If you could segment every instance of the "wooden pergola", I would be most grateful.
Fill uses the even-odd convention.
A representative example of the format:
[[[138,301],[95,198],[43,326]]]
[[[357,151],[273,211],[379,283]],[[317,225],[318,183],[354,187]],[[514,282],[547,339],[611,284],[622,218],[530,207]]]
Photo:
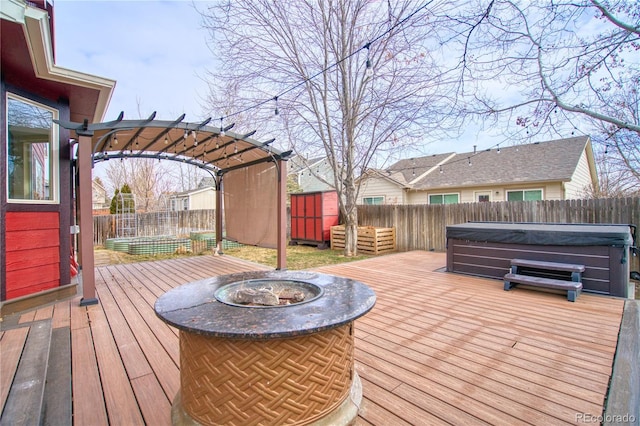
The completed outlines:
[[[123,120],[123,112],[116,120],[99,123],[90,123],[86,120],[82,123],[57,120],[59,125],[76,133],[78,147],[75,168],[79,184],[75,192],[78,201],[77,214],[80,231],[79,244],[79,261],[81,267],[83,295],[80,305],[98,304],[95,289],[93,242],[92,193],[91,185],[93,163],[121,158],[142,158],[175,161],[195,166],[207,171],[214,177],[216,190],[216,241],[218,252],[222,254],[223,224],[223,179],[226,173],[268,163],[274,163],[276,168],[277,220],[276,229],[277,269],[286,270],[286,162],[292,151],[282,152],[270,146],[275,139],[260,142],[251,138],[255,131],[243,135],[230,132],[233,125],[214,127],[208,125],[211,119],[198,123],[184,122],[184,114],[174,121],[155,120],[155,111],[149,118],[140,120]]]

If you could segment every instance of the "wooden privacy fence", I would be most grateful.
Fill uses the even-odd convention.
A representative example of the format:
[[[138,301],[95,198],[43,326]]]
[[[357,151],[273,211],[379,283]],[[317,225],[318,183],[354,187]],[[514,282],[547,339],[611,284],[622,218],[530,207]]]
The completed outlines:
[[[424,250],[445,251],[446,247],[445,229],[447,225],[478,221],[529,222],[576,223],[630,224],[640,226],[640,197],[626,198],[578,200],[558,200],[515,202],[494,202],[436,205],[364,205],[358,207],[358,224],[362,226],[396,227],[396,243],[398,251]],[[631,264],[632,270],[639,270],[639,257],[634,257]]]
[[[445,230],[447,225],[476,221],[575,223],[632,224],[640,227],[640,197],[626,198],[578,200],[558,200],[515,202],[495,202],[437,205],[363,205],[358,207],[358,225],[388,228],[394,227],[396,232],[396,247],[398,251],[421,250],[445,251],[446,247]],[[191,231],[215,230],[215,210],[186,211],[136,214],[138,236],[174,235],[188,235]],[[106,239],[116,237],[116,215],[94,216],[94,244],[102,245]],[[634,257],[631,264],[632,270],[639,270],[639,257]]]

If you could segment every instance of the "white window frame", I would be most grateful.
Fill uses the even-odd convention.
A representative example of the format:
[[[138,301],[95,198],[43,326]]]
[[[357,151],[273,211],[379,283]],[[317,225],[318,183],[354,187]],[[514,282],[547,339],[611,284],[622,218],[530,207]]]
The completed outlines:
[[[362,197],[362,204],[365,205],[384,205],[385,203],[385,196],[368,196],[366,197]],[[377,199],[381,199],[382,202],[378,204],[374,203],[366,203],[367,198],[372,200]]]
[[[59,126],[54,122],[52,122],[49,149],[49,164],[50,169],[48,187],[50,199],[28,199],[10,198],[9,177],[9,162],[7,158],[5,168],[6,178],[5,186],[7,203],[22,204],[45,204],[52,205],[59,204],[60,200],[59,151],[60,151],[59,136]],[[5,102],[6,107],[5,112],[5,127],[6,137],[4,142],[7,154],[9,153],[9,100],[19,101],[43,109],[52,113],[52,119],[59,119],[59,110],[13,93],[7,92]]]
[[[448,203],[450,204],[460,204],[460,200],[461,198],[460,193],[456,192],[457,193],[436,193],[428,194],[427,197],[427,203],[430,205],[443,205],[448,204],[444,202],[444,197],[450,195],[456,195],[457,197],[457,202],[455,203]],[[442,196],[443,198],[443,203],[439,204],[432,204],[431,201],[431,197],[433,196]]]
[[[544,189],[542,188],[528,188],[524,189],[516,189],[506,190],[505,193],[505,201],[509,201],[509,194],[515,192],[522,192],[523,194],[523,201],[529,201],[524,199],[524,193],[526,192],[539,191],[541,195],[541,196],[540,200],[544,200]]]

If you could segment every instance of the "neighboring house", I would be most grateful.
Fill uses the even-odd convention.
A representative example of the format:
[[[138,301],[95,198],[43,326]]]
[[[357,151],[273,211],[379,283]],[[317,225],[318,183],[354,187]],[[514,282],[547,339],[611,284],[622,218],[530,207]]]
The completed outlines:
[[[450,153],[401,160],[385,170],[370,170],[361,177],[360,204],[437,204],[500,201],[583,199],[589,188],[598,188],[598,183],[595,164],[590,138],[586,136],[570,138],[460,154]]]
[[[94,211],[99,210],[109,209],[110,203],[107,196],[107,192],[103,185],[97,180],[93,178],[92,183],[92,207]]]
[[[168,206],[170,211],[189,210],[194,210],[215,209],[216,203],[215,181],[211,178],[203,178],[197,188],[198,189],[171,194],[168,199]]]
[[[320,157],[309,159],[305,159],[297,155],[288,160],[288,176],[292,175],[296,177],[296,181],[303,192],[315,192],[332,190],[335,188],[328,183],[333,181],[333,171],[327,157]]]
[[[74,214],[74,184],[72,162],[74,144],[69,131],[60,127],[54,120],[100,122],[103,118],[115,85],[115,81],[60,67],[55,64],[53,2],[49,0],[3,0],[0,9],[0,54],[1,58],[0,91],[0,260],[0,307],[4,307],[6,301],[27,296],[50,300],[76,294],[77,283],[72,282],[72,276],[77,272],[72,253],[71,225]]]

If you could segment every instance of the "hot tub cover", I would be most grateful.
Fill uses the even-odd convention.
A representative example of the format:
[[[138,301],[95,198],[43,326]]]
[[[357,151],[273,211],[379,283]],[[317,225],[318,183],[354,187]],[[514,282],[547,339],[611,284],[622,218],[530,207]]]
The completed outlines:
[[[588,224],[529,223],[497,222],[471,222],[467,223],[447,226],[445,238],[474,241],[519,244],[544,245],[591,246],[622,246],[627,247],[633,244],[630,225]]]

